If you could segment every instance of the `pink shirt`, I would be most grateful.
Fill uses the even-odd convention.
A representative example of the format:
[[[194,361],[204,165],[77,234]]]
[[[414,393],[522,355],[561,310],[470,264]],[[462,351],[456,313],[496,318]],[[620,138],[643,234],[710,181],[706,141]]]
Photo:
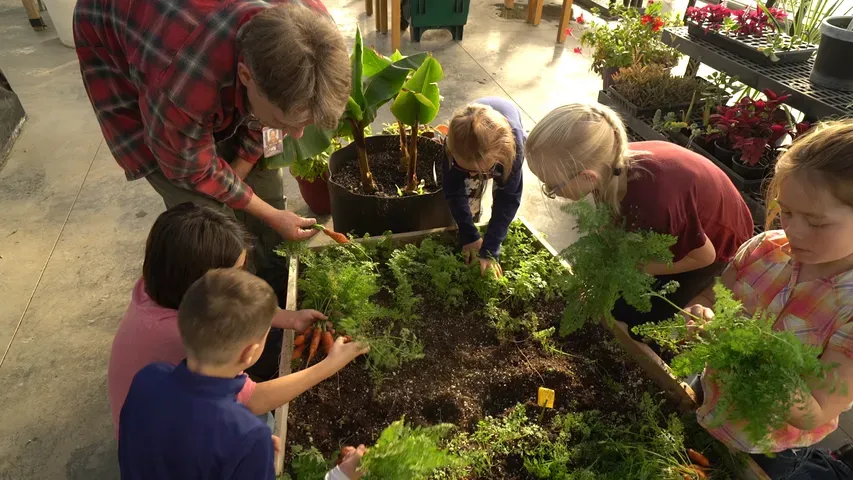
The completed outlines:
[[[132,293],[132,299],[120,323],[113,341],[108,369],[108,388],[110,404],[116,435],[118,438],[119,417],[132,381],[137,372],[150,363],[164,362],[176,365],[187,356],[178,331],[178,311],[162,307],[152,300],[145,291],[144,283],[141,278],[136,284]],[[246,382],[236,399],[245,405],[254,391],[256,383],[246,376]]]

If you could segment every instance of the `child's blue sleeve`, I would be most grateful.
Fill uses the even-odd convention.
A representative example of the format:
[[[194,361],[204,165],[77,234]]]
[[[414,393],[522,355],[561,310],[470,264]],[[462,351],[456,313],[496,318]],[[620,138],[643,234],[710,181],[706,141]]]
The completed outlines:
[[[268,427],[264,426],[263,428],[254,429],[250,435],[246,438],[245,444],[250,446],[236,467],[231,478],[242,479],[275,480],[274,452],[272,442],[271,433]]]
[[[479,255],[482,259],[492,257],[499,260],[501,244],[506,237],[509,226],[514,219],[521,202],[523,185],[523,139],[520,143],[519,151],[510,176],[502,187],[495,182],[493,186],[493,201],[492,212],[487,231]]]
[[[460,244],[463,246],[473,242],[480,238],[479,232],[474,222],[470,209],[468,194],[465,185],[465,173],[452,169],[447,161],[442,162],[443,180],[443,192],[449,208],[454,219],[458,226]]]

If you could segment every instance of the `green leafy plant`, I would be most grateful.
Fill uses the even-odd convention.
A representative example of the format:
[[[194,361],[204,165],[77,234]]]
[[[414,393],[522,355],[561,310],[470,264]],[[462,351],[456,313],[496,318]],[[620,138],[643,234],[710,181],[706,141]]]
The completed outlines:
[[[585,202],[576,202],[566,207],[566,211],[577,216],[577,230],[580,235],[579,239],[559,254],[571,265],[573,275],[567,277],[563,296],[577,300],[568,302],[560,326],[560,335],[567,335],[583,327],[587,321],[597,321],[603,317],[613,321],[611,311],[619,297],[624,298],[627,303],[641,311],[647,311],[651,308],[650,295],[655,279],[642,271],[641,266],[651,262],[671,263],[672,254],[669,249],[675,242],[675,238],[669,235],[641,231],[630,232],[615,223],[610,209],[605,206],[595,207]]]
[[[720,397],[716,410],[724,413],[719,421],[745,422],[744,431],[753,442],[760,445],[766,441],[768,433],[785,425],[793,408],[811,393],[809,382],[825,382],[832,367],[826,366],[819,359],[821,348],[805,344],[792,332],[774,329],[775,318],[762,312],[757,312],[750,317],[743,315],[743,305],[719,282],[714,288],[716,297],[713,320],[709,322],[693,317],[698,322],[704,325],[699,336],[689,332],[684,318],[680,316],[668,321],[634,327],[634,332],[652,339],[678,353],[671,363],[674,375],[682,377],[701,372],[707,368],[720,390]]]
[[[443,71],[439,62],[430,54],[406,82],[391,107],[391,111],[395,117],[402,125],[410,127],[412,132],[419,132],[419,125],[426,125],[433,121],[438,114],[441,98],[437,82],[443,78]],[[409,135],[408,148],[406,148],[407,138],[405,127],[400,129],[402,156],[403,160],[407,162],[407,185],[404,193],[411,194],[418,193],[418,187],[419,183],[416,175],[418,135]]]
[[[328,172],[328,163],[330,155],[335,151],[340,148],[340,143],[334,139],[327,149],[320,153],[312,157],[304,158],[295,160],[290,167],[290,171],[293,176],[313,183],[316,179],[321,178]]]
[[[428,478],[431,474],[440,469],[453,467],[462,463],[461,459],[441,449],[439,445],[448,435],[454,426],[450,424],[444,424],[428,427],[411,427],[405,424],[404,418],[393,423],[382,432],[375,445],[369,449],[362,459],[360,469],[364,474],[365,480],[378,480],[401,479],[420,480]]]
[[[323,480],[331,465],[323,456],[321,452],[313,447],[309,448],[305,448],[299,445],[293,445],[291,448],[291,460],[288,466],[289,473],[287,473],[282,477],[289,480]]]
[[[645,14],[641,14],[634,8],[618,7],[611,11],[614,16],[621,15],[621,19],[614,25],[604,23],[591,25],[581,37],[582,46],[594,48],[592,70],[600,75],[607,68],[621,68],[633,65],[642,65],[659,64],[671,67],[676,65],[680,56],[677,50],[668,47],[660,41],[662,28],[666,26],[676,26],[680,21],[674,16],[667,16],[662,13],[662,2],[653,2],[647,7]]]
[[[635,65],[620,69],[613,77],[614,84],[612,88],[633,104],[641,108],[689,103],[697,93],[702,91],[704,85],[699,79],[691,77],[672,76],[670,68],[660,65]]]

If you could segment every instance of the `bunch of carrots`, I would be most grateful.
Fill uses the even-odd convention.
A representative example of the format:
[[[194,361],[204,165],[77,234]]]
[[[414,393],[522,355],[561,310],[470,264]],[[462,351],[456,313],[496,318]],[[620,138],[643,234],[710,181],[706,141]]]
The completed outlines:
[[[294,349],[292,354],[291,361],[301,360],[307,347],[308,353],[306,366],[310,364],[320,348],[325,355],[329,353],[335,342],[334,336],[335,330],[324,322],[319,322],[307,328],[301,333],[294,338]],[[345,343],[350,343],[351,337],[344,335]]]
[[[709,478],[707,471],[711,466],[711,464],[707,457],[700,453],[692,449],[687,449],[688,456],[692,463],[691,465],[682,467],[684,471],[683,476],[683,480],[692,480],[696,478],[703,479]]]
[[[349,238],[345,235],[327,228],[320,224],[316,224],[311,227],[322,232],[326,235],[339,244],[343,244],[350,243]]]

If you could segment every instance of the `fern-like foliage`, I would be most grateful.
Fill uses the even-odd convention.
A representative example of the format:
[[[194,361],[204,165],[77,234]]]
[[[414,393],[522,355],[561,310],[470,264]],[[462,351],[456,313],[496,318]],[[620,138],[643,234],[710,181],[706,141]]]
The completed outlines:
[[[570,264],[574,275],[567,277],[564,296],[569,299],[560,327],[560,335],[567,335],[582,328],[588,321],[597,321],[603,317],[612,320],[611,311],[619,297],[624,298],[627,303],[641,311],[647,311],[651,308],[650,295],[655,279],[642,271],[642,266],[652,262],[672,262],[670,247],[676,242],[674,237],[653,232],[629,232],[614,222],[611,212],[608,208],[600,206],[596,208],[585,202],[575,202],[564,209],[577,217],[577,228],[580,238],[561,252],[561,256]]]
[[[718,421],[745,422],[744,430],[750,440],[761,447],[766,445],[768,433],[785,425],[790,413],[810,392],[809,381],[825,384],[831,368],[818,360],[822,349],[803,343],[793,332],[774,330],[774,317],[761,312],[746,317],[741,304],[726,287],[719,283],[713,288],[716,296],[713,320],[705,324],[701,334],[695,335],[689,331],[682,316],[663,322],[634,327],[633,332],[653,339],[661,345],[680,353],[674,359],[671,366],[675,375],[685,376],[701,372],[706,368],[721,391],[716,411],[720,414]]]
[[[323,480],[330,467],[330,463],[323,456],[321,452],[314,447],[309,448],[305,448],[299,445],[293,445],[291,460],[287,468],[288,472],[281,477],[286,480]]]
[[[386,480],[399,479],[422,480],[427,478],[434,472],[443,468],[449,468],[462,463],[460,459],[444,450],[439,445],[454,427],[451,423],[427,427],[411,427],[405,424],[404,418],[393,423],[382,432],[376,444],[368,450],[362,459],[360,469],[364,474],[364,480]]]

